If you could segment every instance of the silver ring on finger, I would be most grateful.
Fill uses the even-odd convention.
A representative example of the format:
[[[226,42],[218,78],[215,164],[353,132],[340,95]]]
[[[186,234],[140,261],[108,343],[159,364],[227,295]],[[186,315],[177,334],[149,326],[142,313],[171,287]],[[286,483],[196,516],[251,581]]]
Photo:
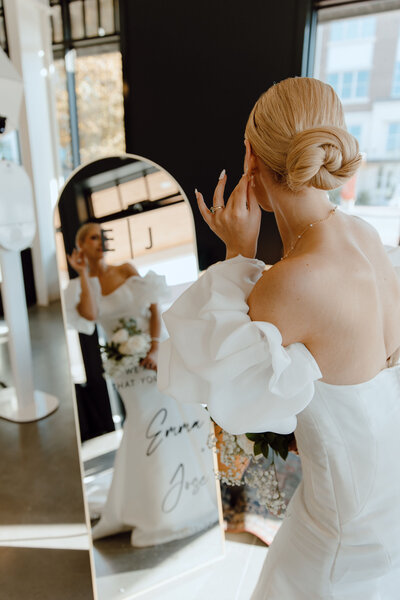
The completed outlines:
[[[216,207],[213,206],[209,209],[212,214],[215,214],[216,211],[220,209],[224,209],[225,207],[222,205],[218,205],[220,206],[214,206]]]

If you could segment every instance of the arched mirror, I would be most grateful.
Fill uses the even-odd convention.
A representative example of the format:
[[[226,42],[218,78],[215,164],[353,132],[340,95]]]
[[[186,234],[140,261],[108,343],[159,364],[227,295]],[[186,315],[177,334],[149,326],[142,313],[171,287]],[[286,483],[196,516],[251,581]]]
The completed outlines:
[[[191,208],[180,186],[167,172],[149,160],[132,155],[99,159],[80,168],[72,174],[61,192],[55,219],[58,260],[72,380],[75,388],[85,494],[92,527],[95,572],[99,599],[128,598],[141,594],[171,578],[220,558],[224,552],[217,484],[214,474],[214,456],[209,444],[210,421],[205,410],[195,405],[180,405],[159,392],[156,385],[157,347],[165,335],[161,314],[198,274],[196,243]]]

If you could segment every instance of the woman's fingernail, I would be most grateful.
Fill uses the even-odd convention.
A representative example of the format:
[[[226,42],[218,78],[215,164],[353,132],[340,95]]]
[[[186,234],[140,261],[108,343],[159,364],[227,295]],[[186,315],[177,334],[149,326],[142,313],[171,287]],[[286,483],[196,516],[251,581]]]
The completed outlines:
[[[226,171],[227,170],[223,169],[220,174],[219,176],[219,180],[222,180],[224,177],[226,173]]]
[[[198,194],[198,191],[196,187],[195,192],[196,198]]]

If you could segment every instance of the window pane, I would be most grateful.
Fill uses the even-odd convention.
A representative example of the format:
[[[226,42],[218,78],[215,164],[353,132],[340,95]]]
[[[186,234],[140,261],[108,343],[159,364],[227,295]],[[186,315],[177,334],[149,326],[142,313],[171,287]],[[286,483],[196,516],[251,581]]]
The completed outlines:
[[[341,94],[343,99],[347,99],[352,97],[352,93],[353,73],[349,72],[344,72],[346,73],[343,73]]]
[[[112,0],[100,0],[100,9],[101,27],[105,34],[111,34],[115,33],[116,29],[114,21],[114,15],[113,4]]]
[[[53,43],[61,42],[63,39],[62,16],[61,18],[61,6],[56,5],[51,8],[52,25],[53,35]]]
[[[118,212],[122,209],[119,197],[118,187],[114,186],[100,191],[95,192],[91,194],[92,205],[95,217],[98,218]]]
[[[355,137],[360,144],[361,134],[361,126],[359,125],[350,125],[352,126],[348,126],[348,129],[349,133]]]
[[[80,39],[84,37],[83,16],[82,18],[83,5],[82,0],[75,0],[69,4],[71,23],[71,31],[73,39]]]
[[[360,36],[359,35],[359,21],[354,19],[350,19],[347,24],[346,33],[346,39],[355,39]]]
[[[339,78],[337,73],[330,73],[327,78],[327,83],[331,85],[335,90],[337,93],[338,89],[338,82]]]
[[[119,52],[101,54],[78,57],[76,61],[76,85],[79,129],[81,159],[82,163],[108,155],[114,155],[125,151],[124,121],[122,83],[122,71],[121,56]]]
[[[392,96],[396,96],[394,97],[400,96],[400,61],[399,61],[395,63],[393,82],[392,92]]]
[[[400,123],[390,123],[388,127],[387,148],[387,152],[396,152],[400,151]]]
[[[191,211],[186,202],[185,202],[145,212],[130,218],[131,237],[134,257],[145,255],[191,243],[193,239],[192,228],[192,218]]]
[[[120,185],[120,189],[121,197],[124,209],[128,208],[131,205],[149,199],[144,177],[141,177],[125,183]]]
[[[369,75],[368,71],[360,71],[357,73],[356,96],[356,97],[361,98],[368,97]]]
[[[375,21],[374,17],[365,17],[361,20],[362,22],[362,30],[361,28],[362,37],[370,37],[374,36],[375,32]]]
[[[169,196],[179,192],[179,189],[176,183],[166,172],[162,171],[158,171],[147,176],[147,181],[149,189],[150,196],[150,200],[154,200]]]
[[[337,21],[332,24],[330,32],[331,36],[331,40],[336,41],[343,39],[343,23],[339,21]]]
[[[85,0],[85,11],[86,27],[87,37],[93,37],[98,35],[98,17],[97,4],[96,0]]]

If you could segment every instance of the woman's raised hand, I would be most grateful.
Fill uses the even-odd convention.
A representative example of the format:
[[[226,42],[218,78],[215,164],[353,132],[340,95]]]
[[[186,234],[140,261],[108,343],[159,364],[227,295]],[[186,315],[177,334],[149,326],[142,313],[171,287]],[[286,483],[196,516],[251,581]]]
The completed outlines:
[[[81,250],[74,249],[71,255],[67,255],[67,258],[70,265],[78,274],[80,276],[84,274],[88,274],[88,263],[86,258],[84,254]]]
[[[225,243],[227,252],[226,257],[228,259],[240,254],[245,257],[254,258],[256,253],[261,219],[261,210],[252,189],[250,178],[247,174],[243,175],[225,205],[224,193],[227,177],[224,171],[214,191],[213,204],[211,210],[206,206],[202,194],[196,191],[196,197],[200,212],[206,222],[215,234]]]

